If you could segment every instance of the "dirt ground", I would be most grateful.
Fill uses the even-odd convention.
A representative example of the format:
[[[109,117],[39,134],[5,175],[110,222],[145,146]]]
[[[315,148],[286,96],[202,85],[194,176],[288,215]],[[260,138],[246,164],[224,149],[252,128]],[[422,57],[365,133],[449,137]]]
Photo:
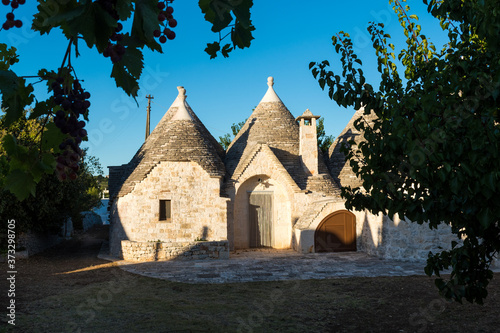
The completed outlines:
[[[107,238],[107,228],[103,225],[42,253],[16,263],[16,327],[8,325],[6,315],[0,319],[0,332],[375,332],[500,332],[500,274],[496,274],[490,285],[488,297],[484,306],[477,305],[449,303],[438,295],[432,279],[424,276],[334,279],[276,282],[241,283],[217,285],[195,285],[165,281],[134,275],[123,271],[114,264],[97,258],[102,241]],[[0,300],[3,309],[7,302],[6,285],[2,284]],[[2,268],[1,280],[6,281],[6,270]]]

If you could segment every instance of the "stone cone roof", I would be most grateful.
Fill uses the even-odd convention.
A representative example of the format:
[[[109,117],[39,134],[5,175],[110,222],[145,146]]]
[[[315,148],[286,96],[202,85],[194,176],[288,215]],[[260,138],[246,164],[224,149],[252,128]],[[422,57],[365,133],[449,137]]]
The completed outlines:
[[[279,160],[287,170],[294,180],[298,183],[296,178],[302,177],[304,173],[301,167],[299,156],[299,127],[293,116],[276,94],[273,88],[273,77],[268,78],[268,89],[264,97],[247,120],[228,148],[226,154],[226,169],[231,178],[238,164],[245,159],[246,155],[250,154],[254,147],[260,144],[264,144],[268,145]]]
[[[349,141],[353,140],[357,143],[361,142],[363,139],[362,133],[354,127],[354,123],[358,118],[363,117],[369,124],[375,115],[373,114],[364,115],[365,109],[362,107],[356,111],[344,129],[331,145],[328,152],[327,166],[334,180],[341,186],[349,186],[354,187],[361,186],[362,184],[361,180],[356,177],[349,163],[345,161],[345,155],[340,150],[343,143],[347,144]]]
[[[225,153],[223,149],[204,126],[186,101],[185,91],[183,87],[178,87],[179,95],[153,131],[129,163],[120,167],[114,172],[120,174],[120,181],[110,188],[110,198],[116,194],[120,197],[130,193],[137,183],[145,179],[148,173],[162,161],[192,161],[197,163],[212,177],[223,177],[225,173],[223,161]]]

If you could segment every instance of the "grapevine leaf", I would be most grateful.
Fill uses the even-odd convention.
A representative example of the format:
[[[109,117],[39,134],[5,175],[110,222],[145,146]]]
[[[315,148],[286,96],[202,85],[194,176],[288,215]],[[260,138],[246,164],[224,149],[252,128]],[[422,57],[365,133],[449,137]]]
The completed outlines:
[[[204,19],[208,22],[213,23],[215,20],[215,13],[210,7],[211,0],[199,0],[199,6],[202,11],[203,14],[205,14]]]
[[[18,148],[17,141],[14,136],[10,134],[6,134],[2,139],[2,145],[6,152],[8,156],[14,156],[17,154]]]
[[[144,67],[143,62],[143,54],[141,50],[134,48],[128,47],[119,64],[123,66],[127,69],[130,74],[137,78],[141,75],[143,67]]]
[[[95,2],[85,5],[84,13],[60,25],[68,38],[79,35],[81,35],[87,44],[90,49],[95,45],[100,53],[108,46],[109,37],[114,31],[116,26],[116,22],[102,7],[99,3]]]
[[[49,174],[53,173],[55,168],[57,164],[56,159],[54,155],[50,153],[44,153],[42,156],[41,162],[43,163],[42,165],[46,173]]]
[[[222,49],[221,51],[222,55],[226,58],[229,57],[229,54],[233,49],[230,44],[226,44]]]
[[[242,49],[250,46],[251,42],[254,38],[251,32],[255,30],[256,29],[252,26],[246,29],[238,22],[235,26],[234,29],[233,33],[231,34],[231,38],[234,45]]]
[[[238,6],[233,7],[233,12],[238,21],[245,29],[249,29],[251,26],[251,22],[250,17],[251,15],[250,10],[253,5],[253,1],[251,0],[242,0],[236,5]]]
[[[219,32],[225,28],[230,24],[233,19],[231,15],[231,11],[233,7],[228,0],[199,0],[199,6],[202,11],[205,15],[205,20],[213,24],[211,30],[214,32]]]
[[[1,71],[5,71],[9,69],[11,65],[15,64],[15,63],[19,62],[18,55],[17,57],[16,50],[18,50],[14,47],[9,47],[11,48],[7,49],[7,44],[1,43],[0,44],[0,69]]]
[[[154,30],[159,29],[159,25],[158,18],[159,11],[154,2],[149,0],[137,0],[135,4],[135,10],[132,27],[131,34],[140,40],[142,44],[154,51],[162,52],[161,46],[157,43],[155,39],[153,34]]]
[[[35,119],[43,115],[45,115],[49,114],[52,110],[48,100],[45,101],[39,102],[36,103],[34,108],[31,111],[28,119]]]
[[[49,122],[45,127],[43,134],[42,145],[42,149],[45,151],[56,150],[55,152],[59,151],[58,145],[63,142],[66,137],[61,131],[53,122]]]
[[[213,42],[215,43],[209,43],[207,44],[207,48],[205,48],[205,52],[209,54],[210,55],[210,59],[213,59],[217,57],[217,53],[220,49],[220,44],[217,42]]]
[[[111,75],[115,80],[117,86],[122,88],[128,95],[133,97],[137,97],[137,93],[139,89],[137,78],[132,75],[127,71],[123,65],[116,63],[113,67]]]
[[[8,190],[14,194],[17,199],[21,201],[27,198],[30,194],[35,196],[36,184],[31,173],[17,169],[12,171],[7,175],[4,188]]]
[[[5,121],[7,126],[11,124],[22,116],[24,108],[33,102],[34,97],[32,94],[34,88],[30,85],[25,86],[25,79],[18,77],[13,71],[7,70],[9,71],[0,71],[0,92],[2,95],[2,107],[6,109]]]
[[[56,27],[60,25],[65,22],[70,21],[84,14],[86,10],[86,5],[80,5],[70,9],[63,10],[59,10],[58,14],[49,17],[44,19],[45,20],[41,23],[45,26]],[[37,15],[39,14],[41,13],[37,13]]]
[[[116,3],[115,8],[117,12],[120,19],[120,20],[124,21],[131,17],[132,13],[134,9],[131,0],[118,0]]]

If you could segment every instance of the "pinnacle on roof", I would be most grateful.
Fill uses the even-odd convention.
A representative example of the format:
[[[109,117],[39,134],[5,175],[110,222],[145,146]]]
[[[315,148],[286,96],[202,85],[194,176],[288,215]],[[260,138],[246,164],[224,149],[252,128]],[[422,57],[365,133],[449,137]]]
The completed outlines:
[[[179,92],[178,96],[177,97],[172,106],[177,106],[177,111],[171,120],[173,121],[178,120],[186,120],[193,121],[192,117],[189,113],[186,107],[186,97],[187,99],[186,91],[183,86],[178,86],[177,88]]]
[[[266,93],[260,102],[260,103],[265,102],[281,102],[280,98],[277,95],[273,88],[274,82],[274,78],[270,76],[268,79],[267,83],[268,85],[268,89]]]

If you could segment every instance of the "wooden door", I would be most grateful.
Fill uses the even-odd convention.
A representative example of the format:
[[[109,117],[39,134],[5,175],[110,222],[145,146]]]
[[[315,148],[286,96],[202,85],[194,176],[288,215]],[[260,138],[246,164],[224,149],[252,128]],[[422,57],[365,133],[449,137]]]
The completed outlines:
[[[250,235],[250,247],[271,247],[272,241],[272,222],[273,218],[272,203],[272,193],[249,193],[249,209]]]
[[[315,233],[315,252],[331,252],[356,251],[356,223],[354,214],[347,211],[338,211],[326,217],[319,225]]]

